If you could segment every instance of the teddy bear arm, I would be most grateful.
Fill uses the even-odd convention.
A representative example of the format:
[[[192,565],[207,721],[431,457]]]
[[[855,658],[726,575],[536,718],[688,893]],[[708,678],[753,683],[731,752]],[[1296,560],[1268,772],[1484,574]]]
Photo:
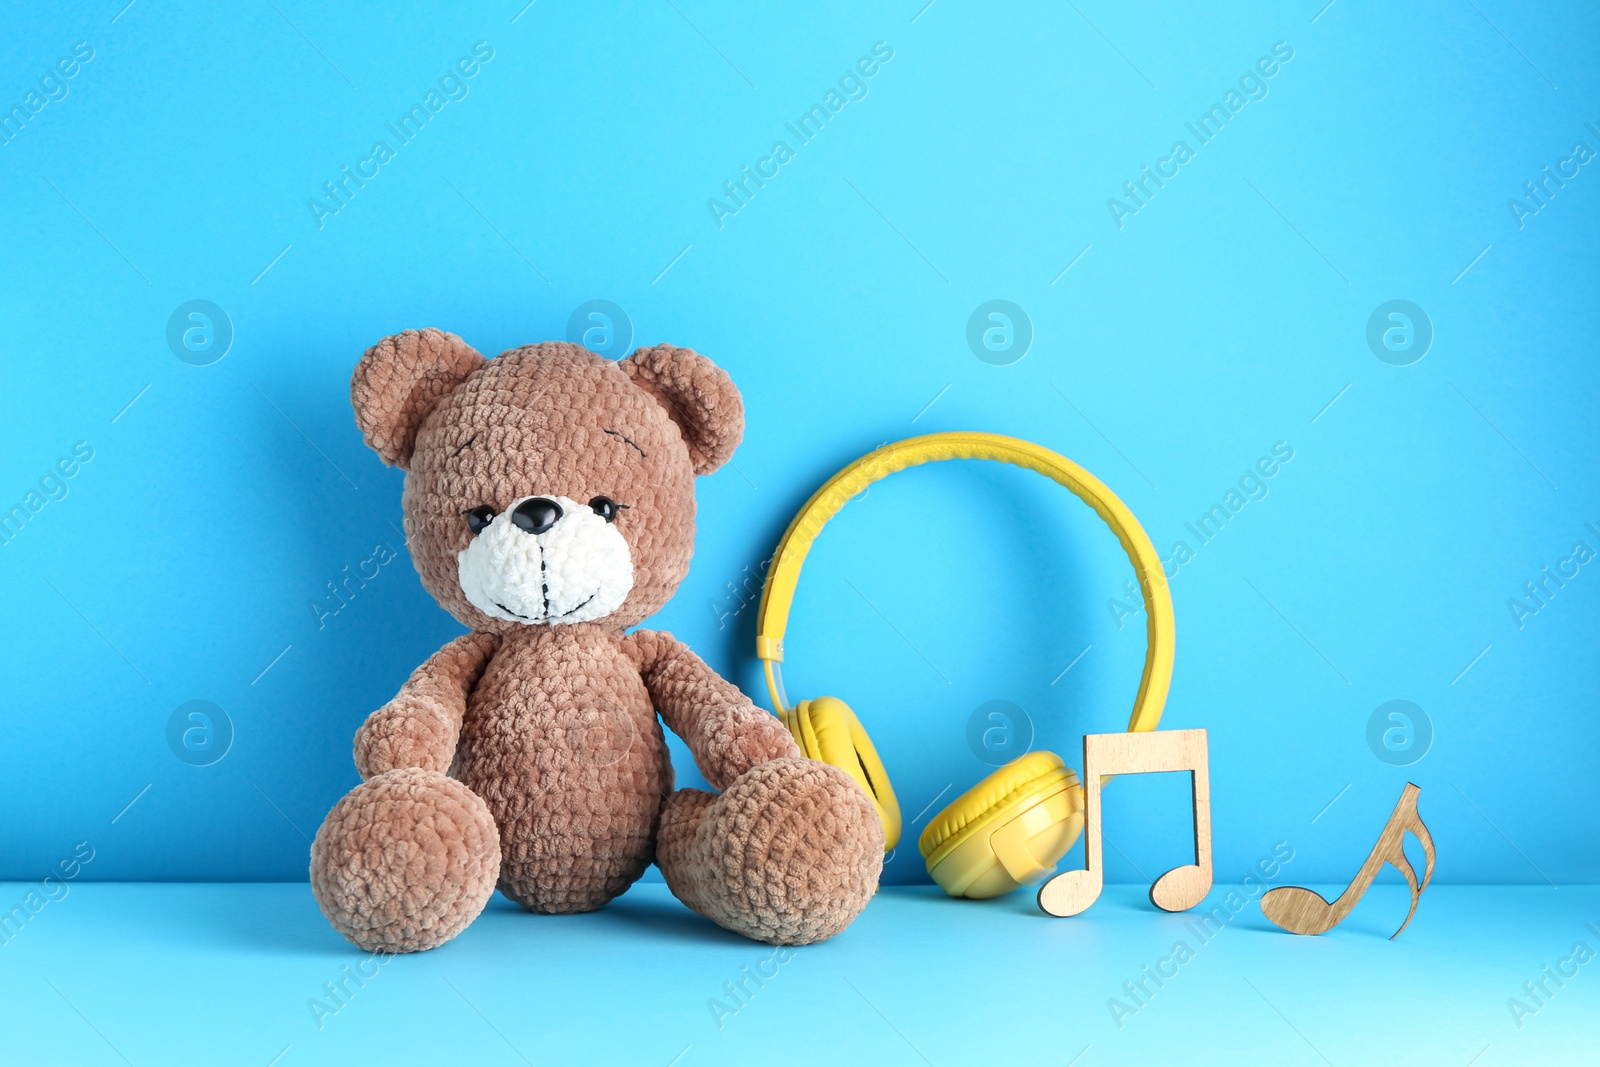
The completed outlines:
[[[447,772],[453,760],[467,699],[497,648],[499,639],[489,634],[473,632],[451,641],[416,669],[394,698],[370,715],[357,732],[354,744],[355,764],[364,780],[391,770],[411,768]]]
[[[744,772],[776,758],[799,756],[799,750],[785,727],[774,717],[756,706],[735,686],[721,677],[683,643],[668,633],[639,630],[624,637],[623,648],[638,670],[665,725],[686,742],[703,776],[715,789],[724,789]]]

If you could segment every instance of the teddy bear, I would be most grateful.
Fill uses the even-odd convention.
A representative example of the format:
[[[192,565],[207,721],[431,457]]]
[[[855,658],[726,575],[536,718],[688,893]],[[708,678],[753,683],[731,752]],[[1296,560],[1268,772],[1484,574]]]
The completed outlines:
[[[658,344],[613,361],[570,343],[544,342],[485,358],[454,334],[427,328],[387,337],[365,353],[352,375],[352,403],[363,438],[384,462],[406,470],[402,500],[406,543],[424,588],[468,630],[425,661],[356,732],[353,757],[362,781],[330,810],[311,847],[310,881],[320,909],[339,932],[363,950],[388,953],[424,950],[446,943],[478,917],[495,888],[531,912],[568,913],[594,911],[623,892],[654,862],[674,896],[694,911],[745,937],[782,946],[827,939],[849,925],[878,887],[885,833],[869,797],[842,770],[802,757],[788,730],[669,633],[634,628],[668,602],[691,565],[696,516],[695,479],[725,464],[744,434],[743,400],[725,371],[690,349]],[[713,792],[675,786],[662,723],[683,739]]]

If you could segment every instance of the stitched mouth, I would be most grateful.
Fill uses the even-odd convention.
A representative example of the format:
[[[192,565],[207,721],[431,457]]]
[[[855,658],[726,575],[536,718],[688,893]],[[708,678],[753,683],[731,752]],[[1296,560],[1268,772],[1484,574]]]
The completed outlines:
[[[584,607],[598,595],[598,591],[592,594],[582,602],[571,609],[563,613],[559,617],[564,618],[575,613]]]
[[[577,612],[586,606],[598,596],[598,590],[576,606],[558,615],[553,616],[547,613],[537,618],[517,612],[500,602],[495,602],[496,607],[509,614],[534,623],[547,621],[553,618],[565,618]]]

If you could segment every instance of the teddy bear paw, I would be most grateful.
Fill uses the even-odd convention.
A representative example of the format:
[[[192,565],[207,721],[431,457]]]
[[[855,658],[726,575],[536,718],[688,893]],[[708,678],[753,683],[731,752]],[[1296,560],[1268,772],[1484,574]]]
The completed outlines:
[[[839,769],[805,758],[785,757],[763,763],[741,775],[719,797],[684,789],[674,796],[663,818],[658,844],[658,861],[673,892],[691,907],[729,929],[758,941],[787,946],[823,941],[844,929],[861,912],[876,890],[883,862],[884,828],[874,806],[861,788]]]
[[[393,953],[430,949],[450,940],[478,916],[495,888],[500,864],[498,833],[486,803],[461,783],[436,771],[402,768],[374,776],[342,798],[325,819],[312,846],[310,877],[316,901],[332,925],[351,942],[367,951]]]

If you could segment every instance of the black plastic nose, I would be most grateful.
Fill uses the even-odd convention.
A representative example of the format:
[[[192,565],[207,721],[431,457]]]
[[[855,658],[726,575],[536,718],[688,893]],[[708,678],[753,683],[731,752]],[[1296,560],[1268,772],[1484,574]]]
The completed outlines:
[[[512,521],[519,529],[534,535],[542,534],[550,530],[563,514],[561,507],[554,501],[548,498],[536,497],[525,501],[514,509],[511,515]]]

